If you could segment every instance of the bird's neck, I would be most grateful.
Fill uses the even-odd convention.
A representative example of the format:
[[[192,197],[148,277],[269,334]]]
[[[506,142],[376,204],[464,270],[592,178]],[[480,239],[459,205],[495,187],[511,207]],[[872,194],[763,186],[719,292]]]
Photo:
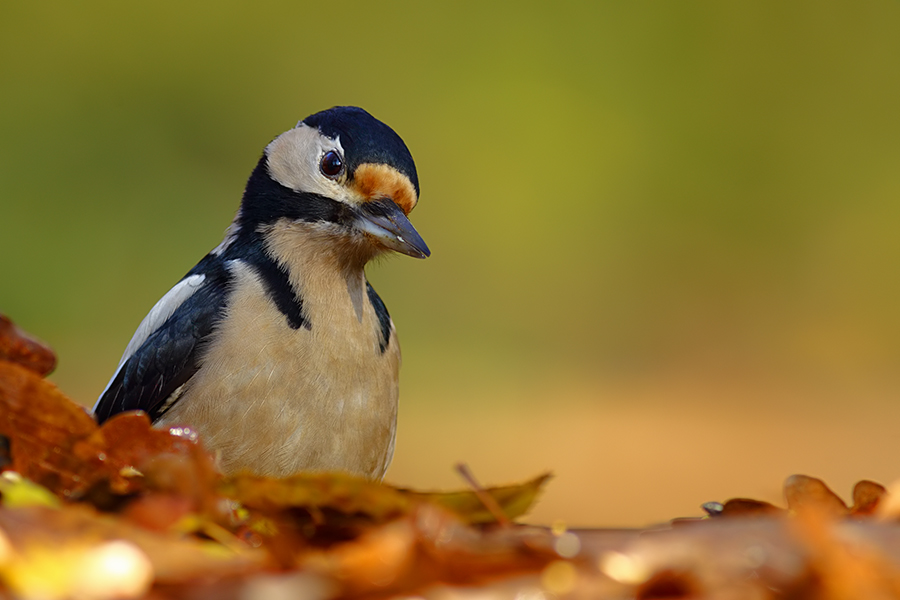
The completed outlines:
[[[356,240],[335,226],[327,224],[281,220],[261,231],[267,253],[283,268],[287,271],[290,282],[308,310],[315,312],[317,306],[329,312],[336,306],[345,305],[349,297],[357,317],[361,318],[362,305],[365,295],[365,265],[374,254],[371,245],[362,240]]]

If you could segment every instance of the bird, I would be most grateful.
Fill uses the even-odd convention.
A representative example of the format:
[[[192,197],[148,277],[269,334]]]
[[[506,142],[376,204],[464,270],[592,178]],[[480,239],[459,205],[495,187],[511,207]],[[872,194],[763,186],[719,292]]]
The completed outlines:
[[[396,329],[384,303],[366,279],[365,265],[377,256],[395,252],[417,258],[428,258],[430,250],[407,216],[419,199],[419,182],[413,157],[399,134],[358,106],[338,106],[310,115],[269,143],[247,181],[237,213],[221,241],[156,303],[137,328],[109,382],[92,409],[99,424],[124,411],[143,410],[157,429],[187,428],[198,435],[224,474],[248,473],[279,478],[310,471],[340,471],[380,481],[392,459],[395,443],[401,357]]]

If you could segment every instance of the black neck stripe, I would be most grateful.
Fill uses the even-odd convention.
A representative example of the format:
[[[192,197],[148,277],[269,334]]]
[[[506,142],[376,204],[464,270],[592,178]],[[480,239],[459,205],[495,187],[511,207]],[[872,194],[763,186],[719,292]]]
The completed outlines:
[[[303,313],[303,303],[301,298],[297,296],[288,278],[286,270],[270,258],[269,259],[255,262],[253,266],[262,279],[267,293],[278,309],[287,319],[289,327],[296,330],[301,326],[311,331],[311,324],[305,317]]]
[[[289,279],[287,270],[268,254],[265,250],[261,235],[255,231],[246,229],[242,227],[236,239],[227,247],[222,256],[223,260],[240,260],[250,265],[257,273],[261,279],[267,294],[281,313],[286,317],[289,326],[293,329],[305,328],[311,330],[311,324],[304,314],[302,298],[297,295]]]

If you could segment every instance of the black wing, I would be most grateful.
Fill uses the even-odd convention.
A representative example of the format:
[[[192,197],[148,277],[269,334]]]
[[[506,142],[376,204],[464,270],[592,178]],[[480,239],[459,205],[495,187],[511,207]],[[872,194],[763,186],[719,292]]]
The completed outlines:
[[[201,352],[220,319],[229,290],[230,274],[219,256],[210,254],[185,276],[204,275],[203,280],[163,323],[153,330],[143,342],[121,366],[94,408],[95,418],[101,423],[117,413],[132,410],[144,410],[154,422],[174,404],[168,401],[200,368]]]

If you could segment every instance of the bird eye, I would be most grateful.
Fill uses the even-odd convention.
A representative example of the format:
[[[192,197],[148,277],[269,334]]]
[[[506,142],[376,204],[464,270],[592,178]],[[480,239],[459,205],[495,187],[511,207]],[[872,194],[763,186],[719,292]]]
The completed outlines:
[[[328,151],[322,158],[320,162],[320,171],[326,176],[332,178],[338,176],[343,169],[343,162],[339,153],[335,151]]]

